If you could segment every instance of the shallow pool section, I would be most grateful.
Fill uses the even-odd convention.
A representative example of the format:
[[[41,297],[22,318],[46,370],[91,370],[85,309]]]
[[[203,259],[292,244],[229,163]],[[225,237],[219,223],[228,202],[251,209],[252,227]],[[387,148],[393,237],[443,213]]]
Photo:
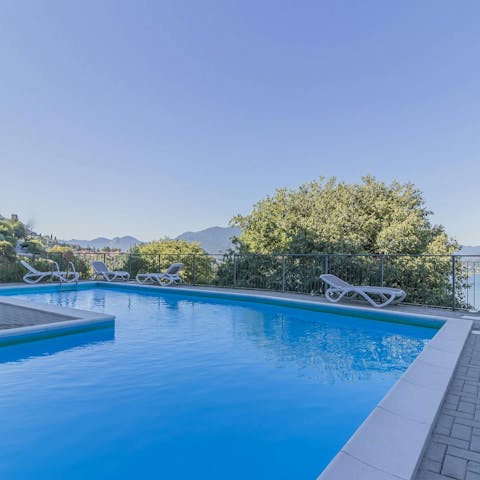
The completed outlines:
[[[129,479],[133,478],[218,479],[315,479],[437,331],[435,329],[272,305],[169,293],[162,289],[151,292],[109,288],[94,288],[60,292],[54,289],[18,295],[22,299],[116,315],[115,328],[86,332],[0,348],[0,478],[11,479]]]

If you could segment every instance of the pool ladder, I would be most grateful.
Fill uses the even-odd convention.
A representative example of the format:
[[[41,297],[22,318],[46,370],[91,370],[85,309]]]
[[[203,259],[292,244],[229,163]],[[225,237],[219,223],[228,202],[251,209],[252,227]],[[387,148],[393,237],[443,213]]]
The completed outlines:
[[[75,267],[72,261],[68,261],[67,268],[65,276],[61,275],[59,266],[57,262],[53,262],[56,268],[58,280],[59,282],[59,288],[62,289],[63,285],[67,285],[74,284],[74,288],[77,289],[78,285],[78,279],[76,275],[76,272]],[[73,280],[71,281],[68,280],[71,273],[73,273]]]

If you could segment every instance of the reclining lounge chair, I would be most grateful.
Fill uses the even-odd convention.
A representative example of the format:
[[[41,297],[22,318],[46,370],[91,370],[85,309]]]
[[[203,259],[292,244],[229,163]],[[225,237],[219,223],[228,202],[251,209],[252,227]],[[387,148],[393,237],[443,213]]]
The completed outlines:
[[[53,262],[52,266],[56,266],[49,271],[40,271],[31,266],[27,261],[21,260],[20,262],[28,271],[23,277],[23,282],[30,284],[34,284],[39,282],[45,279],[62,282],[68,283],[78,281],[79,277],[79,273],[75,271],[75,269],[72,262],[72,270],[66,271],[60,271],[59,266],[57,262]]]
[[[329,287],[324,294],[329,301],[336,303],[342,300],[343,298],[352,299],[356,297],[361,297],[368,301],[371,306],[378,308],[382,308],[388,305],[396,304],[401,302],[406,298],[406,294],[402,289],[384,287],[362,286],[358,286],[352,285],[336,276],[331,274],[325,274],[320,276],[321,280],[325,282]]]
[[[182,280],[179,275],[179,272],[183,269],[184,265],[181,263],[174,263],[163,273],[153,273],[139,274],[135,277],[138,284],[144,284],[148,282],[157,283],[162,286],[169,286],[176,283],[182,283]]]
[[[126,281],[130,280],[130,274],[125,271],[112,271],[108,269],[104,262],[100,261],[93,261],[92,265],[94,272],[92,279],[96,279],[99,275],[105,280],[109,282],[118,279]]]

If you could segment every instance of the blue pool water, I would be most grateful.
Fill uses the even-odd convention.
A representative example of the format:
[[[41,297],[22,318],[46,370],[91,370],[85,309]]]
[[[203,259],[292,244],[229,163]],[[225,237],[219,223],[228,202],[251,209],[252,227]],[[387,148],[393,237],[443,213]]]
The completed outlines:
[[[68,292],[43,292],[18,295],[21,299],[115,314],[115,327],[0,348],[0,479],[123,479],[146,478],[171,479],[315,479],[434,334],[434,329],[328,314],[273,305],[186,296],[158,291],[151,293],[101,288],[94,288]]]

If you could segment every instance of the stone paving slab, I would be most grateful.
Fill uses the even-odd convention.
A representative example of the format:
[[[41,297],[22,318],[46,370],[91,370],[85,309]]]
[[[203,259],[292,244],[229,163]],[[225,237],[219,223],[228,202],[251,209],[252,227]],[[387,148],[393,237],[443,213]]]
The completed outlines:
[[[441,409],[417,473],[416,480],[480,480],[480,334],[471,333],[464,348],[452,381]],[[480,329],[480,322],[474,322],[474,331]]]
[[[28,301],[10,297],[0,297],[0,345],[32,340],[53,334],[72,333],[92,328],[100,328],[114,326],[115,316],[90,311],[61,307],[47,304]]]
[[[7,304],[0,302],[0,330],[30,326],[59,322],[63,322],[73,317],[66,316],[62,314],[49,312],[20,306]]]

